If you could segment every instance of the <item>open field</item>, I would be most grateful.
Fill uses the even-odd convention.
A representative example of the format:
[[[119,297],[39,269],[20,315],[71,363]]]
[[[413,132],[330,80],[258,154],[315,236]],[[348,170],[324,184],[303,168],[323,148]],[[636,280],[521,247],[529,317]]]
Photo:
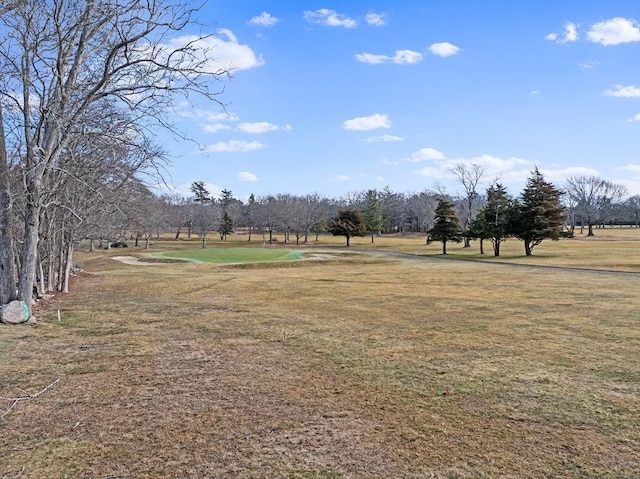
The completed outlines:
[[[125,264],[110,258],[125,253],[145,258],[148,253],[137,249],[78,253],[77,260],[86,273],[75,281],[72,292],[41,305],[36,326],[0,326],[0,476],[28,478],[526,478],[635,478],[640,460],[640,276],[640,242],[640,230],[605,230],[593,239],[579,238],[538,246],[532,258],[524,258],[519,241],[506,243],[503,257],[485,262],[442,260],[437,243],[426,247],[422,238],[356,238],[348,251],[341,238],[322,237],[318,247],[300,246],[302,251],[326,251],[332,255],[311,261],[230,265],[186,262],[140,266]],[[499,261],[623,271],[600,272],[502,265]],[[194,242],[156,242],[151,253],[197,247]],[[360,253],[365,248],[419,253],[419,258]],[[472,260],[477,253],[451,244],[450,256]],[[241,247],[240,241],[210,247]]]

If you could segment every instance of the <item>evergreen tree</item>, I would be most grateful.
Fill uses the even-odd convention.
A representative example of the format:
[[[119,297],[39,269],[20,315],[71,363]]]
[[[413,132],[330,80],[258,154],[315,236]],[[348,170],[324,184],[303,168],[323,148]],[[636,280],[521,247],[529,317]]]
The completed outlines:
[[[231,218],[228,213],[224,210],[219,226],[220,239],[226,241],[226,236],[233,233],[233,222]]]
[[[443,246],[442,255],[447,254],[446,249],[447,242],[452,241],[457,243],[461,242],[463,237],[462,230],[455,212],[453,203],[444,199],[440,199],[435,210],[434,226],[429,230],[428,234],[432,240],[441,241]]]
[[[520,198],[512,225],[514,236],[524,241],[525,255],[530,256],[534,247],[538,245],[545,239],[558,240],[561,235],[563,223],[565,219],[565,210],[561,204],[560,199],[564,192],[558,189],[551,183],[546,181],[536,166],[530,178],[529,178]]]
[[[223,189],[220,194],[220,203],[224,211],[226,211],[229,205],[233,202],[234,198],[231,190],[225,189]]]
[[[203,181],[195,181],[190,185],[190,190],[194,195],[194,201],[203,205],[211,200],[210,194],[208,190],[207,190]]]
[[[491,240],[494,252],[494,256],[500,256],[500,245],[511,236],[511,230],[513,214],[513,203],[509,198],[505,187],[499,184],[493,184],[486,190],[487,202],[472,225],[471,230],[474,237],[482,239],[486,238]]]
[[[248,227],[248,242],[252,241],[251,240],[252,231],[255,225],[255,219],[256,201],[253,192],[249,197],[248,201],[243,211],[246,226]]]
[[[371,243],[374,243],[374,236],[380,232],[383,226],[383,219],[380,208],[378,197],[378,192],[375,190],[368,190],[365,195],[364,216],[366,227],[371,236]]]
[[[335,236],[346,236],[346,246],[350,246],[350,238],[357,236],[365,236],[366,232],[366,226],[364,217],[361,211],[353,208],[344,208],[339,210],[336,217],[331,222],[329,226],[328,231]]]

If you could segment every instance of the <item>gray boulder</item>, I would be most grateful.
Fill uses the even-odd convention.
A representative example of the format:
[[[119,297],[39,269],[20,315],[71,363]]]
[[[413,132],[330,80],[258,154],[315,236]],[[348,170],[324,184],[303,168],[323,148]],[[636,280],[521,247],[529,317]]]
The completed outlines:
[[[0,317],[2,322],[12,324],[18,324],[26,322],[30,319],[29,311],[27,306],[25,302],[16,300],[1,306]]]

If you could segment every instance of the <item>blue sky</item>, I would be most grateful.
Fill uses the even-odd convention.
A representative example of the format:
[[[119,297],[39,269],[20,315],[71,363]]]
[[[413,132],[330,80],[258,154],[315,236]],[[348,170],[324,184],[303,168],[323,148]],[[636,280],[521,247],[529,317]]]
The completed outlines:
[[[186,194],[191,181],[203,180],[215,196],[223,188],[231,190],[236,198],[282,193],[301,195],[312,193],[336,197],[374,188],[410,193],[438,187],[452,194],[460,191],[450,170],[456,163],[478,163],[486,169],[482,190],[497,178],[517,195],[533,167],[537,165],[549,180],[561,187],[569,176],[594,175],[626,185],[631,194],[640,194],[640,3],[636,0],[580,1],[477,0],[383,1],[291,1],[211,0],[200,13],[201,32],[216,35],[208,42],[218,63],[235,68],[219,99],[227,104],[226,113],[210,101],[176,105],[175,123],[197,142],[175,142],[167,136],[163,144],[174,157],[169,176],[177,191]]]

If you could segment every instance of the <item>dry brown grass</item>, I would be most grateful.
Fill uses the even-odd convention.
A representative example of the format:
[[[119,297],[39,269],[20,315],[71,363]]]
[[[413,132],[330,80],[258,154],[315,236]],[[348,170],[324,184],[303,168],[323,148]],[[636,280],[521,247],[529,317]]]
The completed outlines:
[[[61,381],[40,397],[20,402],[0,424],[0,477],[49,478],[498,478],[633,478],[640,460],[640,275],[563,270],[441,260],[435,257],[407,258],[353,254],[337,260],[239,267],[192,264],[125,265],[108,258],[118,252],[82,254],[77,259],[90,274],[76,282],[70,295],[57,297],[41,309],[37,326],[0,327],[0,396],[10,398],[36,392],[59,377]],[[426,252],[406,239],[397,241],[398,249]],[[375,240],[380,251],[394,249],[390,239]],[[0,400],[0,414],[11,404]],[[353,246],[370,246],[362,237]]]

